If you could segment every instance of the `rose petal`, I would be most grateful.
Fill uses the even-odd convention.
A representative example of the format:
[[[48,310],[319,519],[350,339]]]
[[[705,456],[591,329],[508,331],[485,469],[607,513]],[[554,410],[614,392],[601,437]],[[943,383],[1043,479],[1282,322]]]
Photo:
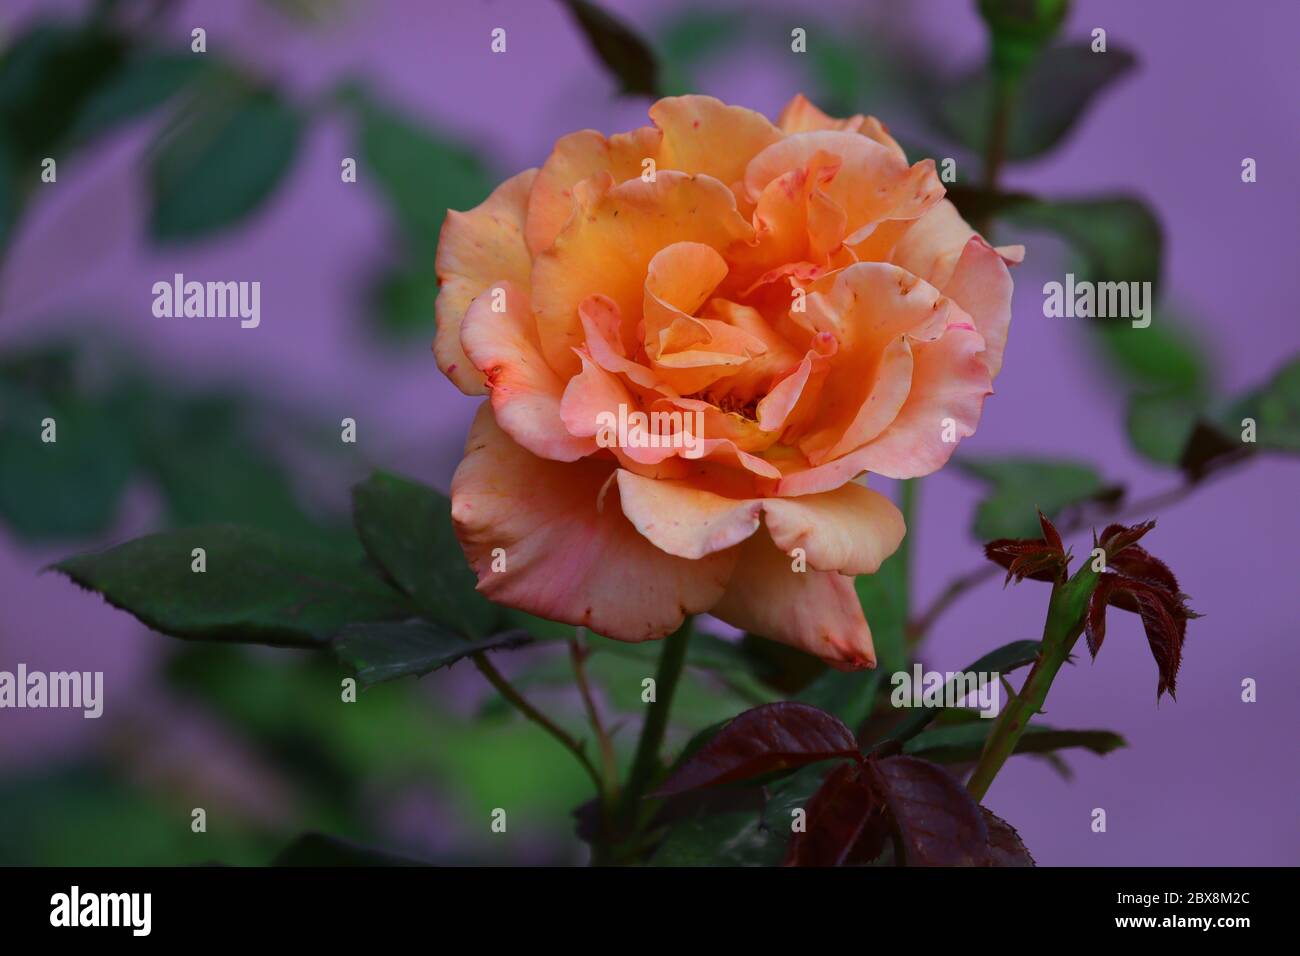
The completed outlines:
[[[461,343],[468,360],[486,376],[493,408],[500,426],[525,448],[542,457],[560,461],[572,461],[594,452],[597,447],[592,439],[571,434],[565,427],[560,413],[565,384],[546,363],[541,354],[527,292],[508,282],[499,282],[472,303],[461,328]],[[494,311],[496,289],[502,290],[505,310],[501,312]]]
[[[568,464],[535,458],[501,431],[488,406],[481,407],[470,432],[465,455],[452,481],[452,515],[458,537],[479,579],[479,591],[498,603],[629,642],[661,638],[679,627],[686,614],[708,611],[723,592],[736,560],[735,551],[721,552],[696,561],[670,556],[646,540],[623,514],[614,487],[601,494],[615,467],[612,461],[589,459]],[[505,571],[493,571],[494,561],[504,560]]]
[[[733,193],[714,178],[661,170],[652,184],[635,179],[609,189],[569,223],[551,247],[536,258],[533,269],[532,294],[544,355],[555,370],[565,376],[576,374],[579,363],[571,349],[583,342],[578,306],[592,294],[601,294],[612,300],[623,317],[640,315],[647,267],[656,253],[674,242],[700,242],[721,251],[736,241],[752,238],[752,228],[737,211]]]
[[[822,130],[794,134],[762,151],[751,160],[745,171],[745,187],[750,198],[757,201],[768,183],[791,170],[804,168],[818,151],[839,158],[841,166],[835,176],[820,189],[847,214],[848,243],[854,246],[860,259],[884,257],[910,224],[941,200],[944,190],[929,159],[909,167],[905,159],[872,138],[845,131]],[[898,226],[881,226],[882,221],[899,220]]]
[[[1009,271],[1001,255],[979,236],[972,236],[967,242],[952,274],[942,290],[969,314],[985,342],[984,359],[991,377],[996,377],[1001,367],[1011,319],[1011,303],[1013,284]]]
[[[894,422],[877,438],[854,453],[855,463],[871,472],[898,479],[917,477],[932,473],[944,465],[952,455],[959,440],[973,434],[979,421],[984,398],[992,392],[991,378],[983,357],[985,346],[982,336],[972,328],[953,325],[937,341],[919,346],[915,349],[912,392]],[[956,440],[945,441],[945,433],[950,433]]]
[[[796,498],[731,498],[688,480],[655,480],[620,470],[618,478],[624,512],[646,538],[669,554],[695,559],[740,544],[757,530],[761,515],[765,515],[766,530],[782,553],[789,554],[796,548],[802,548],[809,567],[816,571],[832,571],[850,575],[874,573],[901,543],[906,530],[901,512],[882,493],[851,483],[827,493]]]
[[[736,549],[739,555],[735,571],[721,600],[710,610],[713,615],[734,626],[795,647],[821,658],[838,669],[848,670],[874,667],[876,662],[871,636],[851,577],[831,572],[808,570],[801,572],[793,570],[791,557],[776,546],[765,529],[755,533]]]
[[[741,500],[731,499],[696,486],[686,481],[668,481],[648,479],[620,469],[617,479],[624,513],[642,535],[663,551],[683,558],[696,559],[730,548],[752,535],[759,527],[762,502],[755,499]]]
[[[436,333],[433,347],[438,366],[463,393],[483,395],[486,391],[484,376],[467,360],[461,345],[461,324],[472,300],[497,281],[507,281],[526,291],[529,287],[531,261],[523,234],[526,204],[538,170],[530,169],[505,181],[481,204],[468,212],[448,211],[439,237],[435,267],[440,289],[436,303]]]
[[[820,395],[817,411],[810,425],[814,430],[799,441],[799,447],[815,466],[842,456],[878,436],[894,420],[914,385],[912,344],[935,339],[947,325],[954,306],[933,287],[892,264],[859,263],[816,281],[808,298],[808,317],[814,327],[835,337],[838,346]]]
[[[729,186],[740,179],[750,158],[781,138],[781,133],[765,116],[752,110],[726,104],[711,96],[688,95],[660,99],[649,110],[652,121],[663,131],[662,161],[660,167],[710,176]]]
[[[796,547],[804,549],[809,567],[819,571],[834,571],[850,575],[875,573],[883,561],[897,550],[906,532],[903,516],[893,502],[879,492],[854,483],[848,483],[832,491],[794,498],[769,498],[763,502],[766,526],[776,546],[787,555]]]
[[[550,247],[576,209],[574,189],[580,182],[606,172],[618,183],[642,175],[644,159],[658,159],[662,134],[657,128],[643,127],[627,133],[617,134],[608,138],[593,130],[582,130],[560,138],[539,173],[528,198],[525,236],[530,253],[535,255]]]
[[[890,257],[891,261],[940,289],[946,285],[966,245],[975,232],[962,218],[951,201],[944,199],[936,204],[917,220],[898,243]]]

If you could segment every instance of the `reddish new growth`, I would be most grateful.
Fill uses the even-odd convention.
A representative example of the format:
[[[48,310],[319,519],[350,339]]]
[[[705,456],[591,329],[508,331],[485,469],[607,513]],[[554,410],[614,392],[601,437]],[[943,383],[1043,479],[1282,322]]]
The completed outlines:
[[[1099,546],[1094,537],[1094,547],[1100,547],[1105,555],[1105,565],[1088,607],[1085,630],[1089,649],[1094,659],[1105,637],[1106,609],[1108,605],[1139,614],[1152,652],[1159,669],[1158,699],[1166,690],[1174,697],[1176,676],[1180,665],[1187,620],[1200,616],[1186,606],[1187,596],[1181,592],[1176,577],[1167,565],[1135,543],[1156,525],[1150,521],[1131,527],[1112,525],[1104,529]]]
[[[1155,526],[1154,520],[1131,526],[1109,525],[1098,540],[1094,536],[1094,548],[1101,547],[1105,559],[1088,606],[1084,625],[1089,649],[1094,659],[1104,640],[1108,605],[1140,615],[1159,673],[1157,698],[1167,691],[1174,697],[1187,621],[1199,615],[1188,608],[1176,578],[1168,566],[1136,543]],[[1000,539],[985,545],[988,558],[1008,570],[1006,581],[1030,579],[1056,581],[1063,577],[1070,558],[1055,527],[1041,512],[1042,539]]]
[[[1066,571],[1071,555],[1065,551],[1060,534],[1046,516],[1039,512],[1040,525],[1043,531],[1043,537],[1038,539],[996,539],[985,546],[986,557],[1008,570],[1004,586],[1014,578],[1018,583],[1026,578],[1053,582]]]
[[[962,784],[942,767],[919,758],[897,754],[897,746],[864,755],[853,732],[835,716],[800,702],[778,702],[751,709],[734,718],[704,745],[684,758],[655,795],[663,798],[723,784],[756,783],[771,774],[829,760],[838,761],[806,803],[806,826],[793,829],[784,860],[790,866],[841,866],[890,861],[897,865],[1032,866],[1034,862],[1013,828],[974,801]]]

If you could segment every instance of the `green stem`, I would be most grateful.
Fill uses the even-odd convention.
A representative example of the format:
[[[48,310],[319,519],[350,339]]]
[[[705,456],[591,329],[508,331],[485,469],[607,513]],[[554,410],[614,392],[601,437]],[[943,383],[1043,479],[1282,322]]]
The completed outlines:
[[[983,184],[985,192],[990,196],[998,190],[1001,172],[1006,156],[1012,108],[1016,92],[1017,81],[1009,76],[995,75],[993,83],[993,101],[991,106],[989,134],[983,159]],[[977,216],[974,226],[979,233],[987,238],[991,224],[991,217],[987,212]]]
[[[905,586],[904,591],[903,616],[905,620],[910,610],[910,587],[915,530],[914,525],[919,494],[920,478],[902,480],[900,495],[900,511],[903,516],[906,532],[899,549],[899,558],[902,568],[902,575]]]
[[[495,689],[524,716],[541,727],[574,755],[595,783],[598,792],[603,796],[604,782],[580,743],[525,699],[505,678],[488,659],[485,653],[477,653],[471,657],[478,669]]]
[[[622,795],[618,822],[626,829],[635,828],[643,796],[661,769],[660,752],[676,688],[683,669],[693,622],[689,615],[677,630],[664,640],[655,678],[655,701],[650,704],[639,740],[632,768]]]
[[[1035,714],[1041,713],[1050,687],[1082,631],[1089,598],[1097,583],[1097,575],[1087,563],[1070,580],[1054,582],[1039,656],[1020,691],[1004,708],[982,752],[978,763],[966,787],[977,802],[982,800],[999,771],[1013,753]]]

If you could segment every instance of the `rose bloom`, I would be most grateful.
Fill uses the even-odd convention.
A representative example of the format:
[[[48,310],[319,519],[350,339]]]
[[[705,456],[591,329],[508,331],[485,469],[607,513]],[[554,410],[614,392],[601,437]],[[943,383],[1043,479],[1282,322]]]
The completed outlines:
[[[664,637],[697,611],[801,649],[843,669],[875,666],[871,636],[852,579],[876,571],[905,536],[904,518],[888,498],[862,484],[867,473],[905,479],[935,472],[974,429],[1003,358],[1013,287],[1005,262],[1019,261],[1020,247],[994,250],[960,218],[929,160],[912,165],[881,123],[868,116],[834,120],[798,95],[772,124],[763,115],[701,95],[661,99],[648,111],[654,125],[610,137],[586,129],[561,138],[543,166],[511,177],[471,212],[449,212],[439,242],[436,356],[440,368],[465,394],[490,396],[477,413],[451,491],[455,530],[486,596],[502,604],[630,642]],[[606,423],[622,413],[676,413],[679,441],[610,443]],[[680,433],[702,421],[704,435]]]

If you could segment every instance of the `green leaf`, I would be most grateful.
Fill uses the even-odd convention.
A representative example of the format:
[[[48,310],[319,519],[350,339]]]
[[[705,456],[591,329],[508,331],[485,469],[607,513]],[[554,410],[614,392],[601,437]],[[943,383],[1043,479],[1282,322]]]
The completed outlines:
[[[996,720],[973,720],[969,722],[928,730],[914,737],[904,745],[904,752],[942,763],[967,762],[978,758]],[[1014,753],[1042,754],[1068,748],[1082,748],[1101,756],[1128,745],[1123,737],[1113,732],[1102,730],[1059,730],[1040,724],[1030,724],[1017,744]]]
[[[69,139],[77,143],[83,143],[136,119],[163,104],[212,67],[206,56],[164,51],[148,51],[128,60],[105,84],[95,90],[81,107],[69,132]]]
[[[619,80],[622,93],[652,96],[659,96],[658,75],[658,64],[653,52],[643,39],[624,21],[589,0],[562,0],[582,31],[592,49],[612,75]]]
[[[674,824],[651,859],[651,865],[673,867],[718,866],[777,866],[784,856],[784,840],[774,837],[762,824],[762,817],[755,810],[696,815]]]
[[[902,668],[906,662],[906,627],[908,595],[906,589],[906,552],[901,549],[883,563],[877,573],[869,575],[858,575],[855,579],[855,588],[870,626],[880,669],[889,673]]]
[[[320,833],[308,833],[297,838],[275,857],[271,865],[277,867],[415,867],[431,865],[425,862]]]
[[[692,72],[698,65],[715,60],[744,41],[747,35],[747,19],[733,8],[718,9],[686,8],[674,13],[657,28],[654,46],[660,57],[661,79],[664,95],[684,95],[695,91],[699,86]]]
[[[93,27],[82,28],[44,21],[16,38],[0,58],[0,134],[9,144],[14,162],[23,168],[57,152],[84,103],[114,77],[124,59],[126,41]]]
[[[118,420],[103,406],[76,396],[61,399],[57,404],[0,380],[0,516],[18,537],[28,541],[93,537],[107,531],[113,524],[134,466],[129,439]],[[42,441],[43,420],[53,418],[55,442]]]
[[[1082,259],[1084,274],[1078,278],[1099,282],[1135,281],[1152,283],[1153,294],[1159,296],[1163,251],[1163,234],[1159,222],[1150,208],[1140,199],[1124,196],[1114,196],[1074,200],[1046,201],[1024,197],[1003,207],[1001,215],[1010,222],[1021,227],[1046,231],[1056,234],[1069,244]]]
[[[1144,457],[1159,464],[1178,466],[1196,424],[1203,412],[1202,403],[1181,392],[1134,395],[1130,400],[1126,415],[1126,428],[1131,444]]]
[[[521,631],[511,631],[472,641],[424,621],[413,620],[400,622],[372,622],[346,625],[331,642],[336,656],[353,671],[364,686],[411,675],[420,676],[454,663],[473,654],[495,650],[514,649],[532,642],[531,636]]]
[[[257,210],[286,177],[297,154],[306,124],[303,116],[271,90],[245,89],[238,81],[226,79],[208,85],[155,143],[149,167],[151,206],[149,225],[151,237],[162,242],[195,241],[237,224]]]
[[[155,482],[164,499],[170,523],[176,526],[223,523],[251,526],[303,538],[322,538],[322,528],[304,513],[288,471],[255,436],[252,422],[257,418],[258,406],[237,395],[218,393],[189,395],[156,385],[141,376],[131,376],[111,399],[110,407],[128,431],[142,472]],[[278,408],[272,413],[281,423],[282,440],[284,414]]]
[[[482,637],[494,631],[501,616],[498,608],[475,591],[477,579],[455,537],[448,500],[434,489],[398,476],[379,472],[353,488],[353,521],[358,534],[368,553],[402,591],[411,597],[427,619],[468,637]]]
[[[371,319],[372,328],[383,338],[398,343],[408,343],[415,339],[431,339],[435,331],[435,305],[438,293],[438,283],[431,264],[425,267],[396,266],[388,268],[375,276],[367,292],[368,303],[367,314]]]
[[[1245,418],[1253,418],[1256,424],[1256,443],[1263,449],[1294,453],[1300,452],[1300,358],[1292,357],[1265,385],[1234,401],[1224,417],[1224,427],[1228,435],[1239,437],[1244,426],[1240,423]]]
[[[1056,148],[1081,121],[1095,99],[1136,66],[1136,58],[1127,51],[1113,46],[1105,54],[1094,54],[1086,43],[1051,46],[1030,64],[1011,104],[1005,157],[1012,162],[1037,158]],[[923,88],[924,103],[938,130],[977,155],[986,154],[996,79],[985,69],[942,84]]]
[[[52,566],[86,589],[100,592],[110,604],[130,613],[155,630],[184,639],[244,642],[296,647],[320,646],[347,623],[403,619],[412,615],[415,609],[368,567],[327,549],[310,546],[264,531],[225,525],[213,525],[151,535],[102,551],[68,558]],[[206,571],[199,573],[192,570],[193,548],[205,549]]]
[[[467,210],[481,203],[490,194],[493,183],[486,166],[467,147],[436,135],[413,120],[374,99],[362,88],[347,88],[342,95],[357,117],[362,164],[357,177],[374,185],[383,196],[406,237],[421,259],[431,259],[447,209]]]
[[[49,752],[19,768],[9,768],[0,783],[0,863],[5,866],[118,867],[200,866],[218,860],[230,865],[261,866],[274,846],[265,835],[265,827],[248,821],[250,802],[237,797],[225,805],[221,814],[212,814],[202,840],[193,839],[191,813],[165,781],[136,771],[132,761],[102,756],[102,748],[88,747],[70,763]],[[191,754],[189,768],[205,767],[214,775],[222,773],[200,754]],[[145,726],[123,713],[123,729]]]
[[[1161,288],[1163,232],[1152,210],[1138,199],[1123,196],[1052,202],[1019,195],[986,198],[1001,218],[1017,227],[1052,232],[1065,241],[1080,259],[1075,280],[1097,283],[1150,283],[1149,294],[1144,293],[1147,325],[1139,327],[1132,325],[1137,316],[1082,319],[1103,358],[1123,379],[1150,391],[1179,391],[1199,395],[1208,391],[1212,377],[1210,358],[1188,325],[1157,305]]]
[[[1009,643],[986,654],[965,669],[965,673],[993,673],[1004,675],[1018,668],[1030,665],[1036,661],[1041,647],[1041,641],[1023,640]],[[875,747],[887,740],[907,741],[919,733],[947,709],[937,706],[936,708],[917,708],[900,722],[881,740],[871,746]]]
[[[8,242],[17,221],[21,197],[16,169],[3,133],[0,131],[0,250]]]
[[[1013,456],[1002,458],[962,458],[954,463],[964,472],[988,484],[992,491],[977,507],[972,532],[977,539],[986,541],[1001,538],[1038,538],[1041,532],[1036,511],[1040,510],[1050,518],[1054,518],[1070,505],[1116,496],[1118,489],[1105,484],[1094,468],[1082,462]]]
[[[1106,362],[1127,381],[1144,389],[1171,392],[1177,391],[1189,396],[1202,396],[1208,392],[1213,375],[1210,360],[1205,350],[1188,326],[1165,310],[1157,310],[1148,327],[1138,328],[1125,321],[1096,320],[1088,323],[1087,327]]]
[[[817,707],[835,715],[850,727],[857,729],[871,714],[883,684],[884,671],[879,667],[870,671],[846,672],[830,669],[796,696],[797,700]]]

